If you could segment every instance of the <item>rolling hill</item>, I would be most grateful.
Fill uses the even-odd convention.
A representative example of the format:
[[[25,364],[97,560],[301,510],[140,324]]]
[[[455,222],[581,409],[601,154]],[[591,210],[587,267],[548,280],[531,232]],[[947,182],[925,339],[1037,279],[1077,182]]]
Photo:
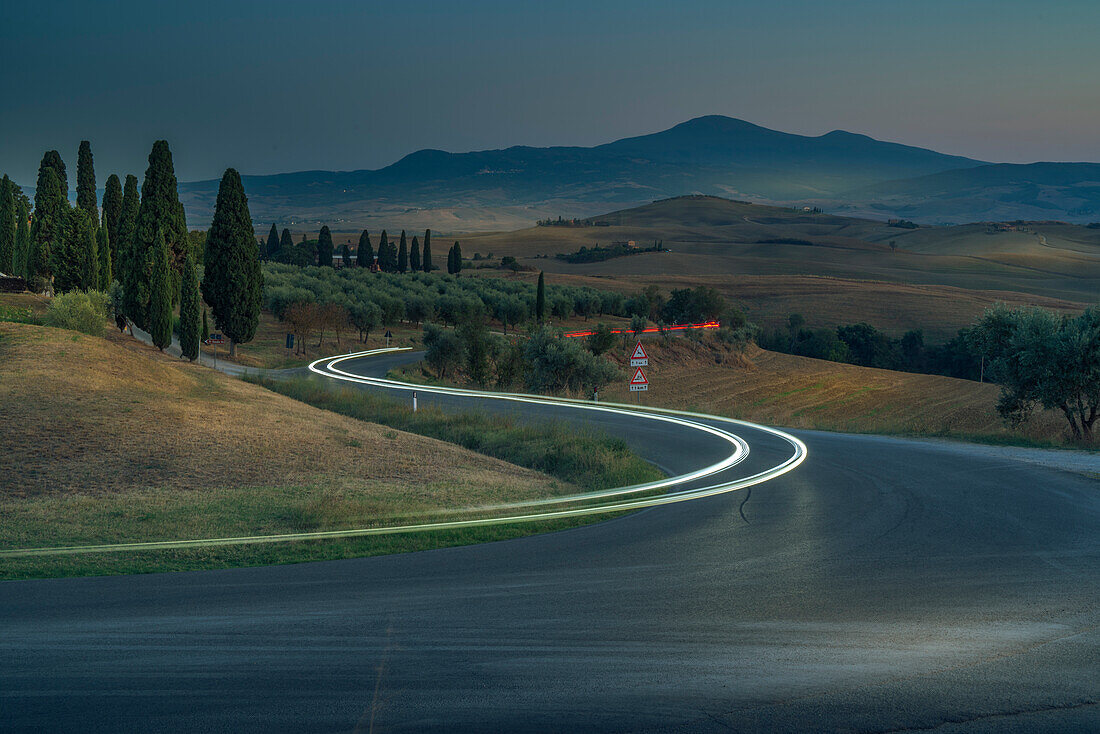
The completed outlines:
[[[517,147],[464,153],[421,149],[380,170],[310,171],[243,178],[255,222],[293,223],[305,229],[321,223],[395,228],[417,226],[407,222],[429,210],[444,223],[429,226],[452,231],[482,231],[520,226],[547,215],[585,215],[686,193],[708,193],[760,201],[830,200],[846,192],[889,180],[906,179],[948,170],[977,166],[983,162],[837,130],[820,136],[802,136],[772,130],[733,118],[709,115],[688,121],[664,131],[590,147]],[[212,214],[218,180],[183,183],[179,189],[193,227],[206,223]]]
[[[1033,220],[1052,219],[1083,223],[1100,220],[1100,163],[1042,163],[1028,164],[997,164],[949,170],[918,177],[869,185],[843,194],[840,199],[849,203],[836,208],[855,213],[876,216],[908,217],[928,222],[951,222]]]

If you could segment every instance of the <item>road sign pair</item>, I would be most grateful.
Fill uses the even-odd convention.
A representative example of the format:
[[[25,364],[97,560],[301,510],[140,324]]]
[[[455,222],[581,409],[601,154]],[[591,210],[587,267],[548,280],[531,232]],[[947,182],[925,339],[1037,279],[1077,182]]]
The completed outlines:
[[[640,367],[648,366],[648,355],[639,341],[635,347],[630,359],[630,366],[635,368],[635,372],[629,384],[629,388],[631,392],[642,391],[648,391],[648,380]]]

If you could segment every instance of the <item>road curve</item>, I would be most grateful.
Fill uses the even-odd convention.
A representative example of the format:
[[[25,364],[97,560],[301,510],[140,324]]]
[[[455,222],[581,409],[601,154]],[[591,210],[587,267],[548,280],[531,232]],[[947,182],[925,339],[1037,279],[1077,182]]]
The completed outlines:
[[[1096,477],[970,451],[965,445],[799,431],[810,452],[802,467],[751,489],[658,507],[574,530],[474,546],[396,556],[254,569],[0,584],[0,729],[7,731],[658,731],[965,731],[1100,731],[1100,489]],[[614,414],[591,414],[585,419],[625,439],[672,475],[715,462],[718,444]],[[748,475],[782,463],[792,447],[780,437],[745,425],[736,430],[752,449],[734,471]],[[496,407],[532,420],[564,420],[568,407],[501,403]],[[382,356],[337,365],[356,376],[377,376],[405,356]],[[422,400],[461,406],[462,395],[421,395]]]

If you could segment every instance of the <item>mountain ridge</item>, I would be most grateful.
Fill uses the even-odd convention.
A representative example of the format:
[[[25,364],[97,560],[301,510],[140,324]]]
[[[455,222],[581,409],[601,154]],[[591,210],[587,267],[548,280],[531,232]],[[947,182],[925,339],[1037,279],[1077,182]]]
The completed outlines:
[[[456,153],[431,148],[414,151],[383,168],[342,171],[304,171],[243,177],[255,222],[291,222],[305,226],[338,222],[353,226],[372,226],[398,220],[403,212],[446,211],[452,229],[474,231],[537,219],[549,215],[583,216],[666,197],[700,193],[770,203],[812,203],[841,214],[851,211],[881,218],[897,216],[926,219],[916,193],[885,194],[874,187],[950,172],[1000,165],[839,130],[812,137],[777,131],[736,118],[707,114],[666,129],[593,146],[521,146]],[[216,196],[217,179],[180,183],[180,192],[192,225],[210,220]],[[941,217],[950,208],[937,201],[928,203],[929,216]],[[958,215],[983,215],[981,207],[953,206]],[[988,208],[1005,204],[985,202]],[[1043,201],[1027,211],[1044,207]]]

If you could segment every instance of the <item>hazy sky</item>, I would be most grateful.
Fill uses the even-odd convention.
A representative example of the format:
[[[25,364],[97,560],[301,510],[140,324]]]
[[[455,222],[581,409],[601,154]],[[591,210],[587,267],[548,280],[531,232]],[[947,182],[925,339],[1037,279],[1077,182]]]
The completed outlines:
[[[657,130],[703,114],[726,114],[785,131],[814,135],[840,129],[995,161],[1100,160],[1100,4],[1091,0],[872,0],[770,0],[584,1],[455,0],[451,2],[274,0],[205,2],[5,0],[0,13],[3,112],[0,116],[0,170],[30,185],[43,150],[56,147],[74,171],[78,140],[91,139],[100,186],[110,172],[142,174],[153,139],[168,138],[181,180],[218,177],[227,165],[248,173],[380,167],[425,146],[459,151],[515,145],[590,145]]]

